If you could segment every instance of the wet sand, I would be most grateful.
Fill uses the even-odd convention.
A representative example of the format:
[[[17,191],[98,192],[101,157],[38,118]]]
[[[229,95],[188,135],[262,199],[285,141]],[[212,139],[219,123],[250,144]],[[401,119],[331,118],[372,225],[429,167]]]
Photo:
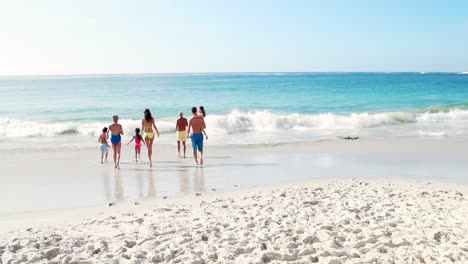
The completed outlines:
[[[267,145],[241,145],[219,146],[207,145],[204,167],[195,167],[190,153],[186,159],[177,159],[175,146],[159,144],[155,145],[155,163],[151,170],[145,162],[133,163],[133,150],[131,146],[124,146],[120,171],[115,171],[111,162],[104,165],[99,164],[98,147],[90,149],[63,149],[13,150],[0,152],[0,160],[2,169],[0,191],[0,215],[8,215],[27,212],[73,208],[103,206],[111,202],[134,202],[150,199],[189,195],[196,193],[217,192],[241,188],[312,179],[348,178],[413,179],[431,180],[458,183],[468,183],[468,156],[466,152],[468,143],[461,141],[439,140],[373,140],[362,139],[354,141],[336,140],[301,142]],[[143,160],[147,160],[143,150]]]

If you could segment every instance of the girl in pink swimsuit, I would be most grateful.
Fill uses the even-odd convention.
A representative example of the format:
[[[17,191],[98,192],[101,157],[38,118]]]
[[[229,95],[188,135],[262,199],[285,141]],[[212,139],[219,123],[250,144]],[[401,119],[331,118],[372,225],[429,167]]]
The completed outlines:
[[[134,141],[135,153],[135,160],[133,161],[138,162],[140,159],[140,151],[142,142],[144,145],[144,141],[143,138],[140,133],[140,129],[138,128],[135,129],[135,134],[132,138],[127,144],[127,145]]]

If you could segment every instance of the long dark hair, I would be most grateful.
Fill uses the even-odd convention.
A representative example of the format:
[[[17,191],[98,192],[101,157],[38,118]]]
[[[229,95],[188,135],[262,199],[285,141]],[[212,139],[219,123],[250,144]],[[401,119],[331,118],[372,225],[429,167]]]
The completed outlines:
[[[139,140],[143,140],[143,138],[140,133],[140,129],[138,128],[136,128],[135,131],[135,135]]]
[[[199,107],[201,114],[202,112],[203,117],[206,117],[206,113],[204,107],[202,106]]]
[[[151,121],[153,118],[151,113],[149,109],[145,109],[144,114],[145,120],[147,121]]]

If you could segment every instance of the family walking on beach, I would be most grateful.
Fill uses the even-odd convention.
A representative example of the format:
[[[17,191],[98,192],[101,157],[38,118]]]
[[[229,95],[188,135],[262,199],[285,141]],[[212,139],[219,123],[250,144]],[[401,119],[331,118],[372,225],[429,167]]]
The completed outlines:
[[[203,142],[204,138],[209,139],[205,131],[206,127],[204,119],[206,115],[205,108],[201,105],[197,111],[197,107],[192,107],[191,111],[193,116],[188,122],[184,117],[182,112],[179,112],[179,117],[176,122],[177,151],[178,151],[177,157],[186,157],[186,143],[187,138],[191,138],[194,159],[196,165],[203,165]],[[101,164],[107,162],[109,144],[107,139],[110,139],[113,151],[114,169],[120,169],[120,158],[122,139],[124,133],[122,125],[118,123],[120,117],[113,115],[113,124],[103,128],[98,140],[100,144]],[[140,155],[141,145],[145,144],[148,152],[149,166],[152,167],[152,160],[153,144],[155,137],[155,131],[158,138],[160,135],[154,119],[149,109],[145,109],[141,127],[135,129],[135,134],[127,144],[134,142],[135,154],[135,161],[138,162]],[[183,146],[183,156],[181,154],[181,142]],[[145,136],[140,135],[142,130]],[[200,159],[198,159],[198,151],[200,154]]]

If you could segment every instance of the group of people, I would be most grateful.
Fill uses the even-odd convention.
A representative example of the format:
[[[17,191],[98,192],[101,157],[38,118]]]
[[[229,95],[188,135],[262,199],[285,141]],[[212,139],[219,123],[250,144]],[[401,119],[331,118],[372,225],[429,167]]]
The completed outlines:
[[[193,116],[189,121],[183,116],[183,112],[179,112],[179,117],[176,123],[177,153],[177,157],[181,157],[186,158],[186,141],[190,137],[196,166],[203,165],[203,145],[204,137],[208,139],[205,129],[206,125],[204,119],[206,115],[204,107],[200,105],[199,109],[192,107],[191,111]],[[120,157],[122,142],[122,136],[124,133],[122,125],[118,123],[120,117],[113,115],[113,124],[103,128],[98,140],[100,144],[101,164],[107,162],[108,150],[112,145],[114,165],[115,169],[120,169]],[[141,129],[136,127],[134,137],[126,144],[134,143],[135,153],[135,160],[137,163],[140,159],[141,147],[142,144],[146,145],[148,153],[149,165],[152,168],[152,160],[153,144],[155,137],[155,131],[158,138],[160,135],[154,119],[149,109],[145,109],[144,116],[142,120]],[[181,154],[181,143],[183,146],[183,156]],[[144,136],[140,135],[143,130]],[[198,151],[200,154],[200,158],[198,158]],[[108,144],[110,139],[111,145]]]

